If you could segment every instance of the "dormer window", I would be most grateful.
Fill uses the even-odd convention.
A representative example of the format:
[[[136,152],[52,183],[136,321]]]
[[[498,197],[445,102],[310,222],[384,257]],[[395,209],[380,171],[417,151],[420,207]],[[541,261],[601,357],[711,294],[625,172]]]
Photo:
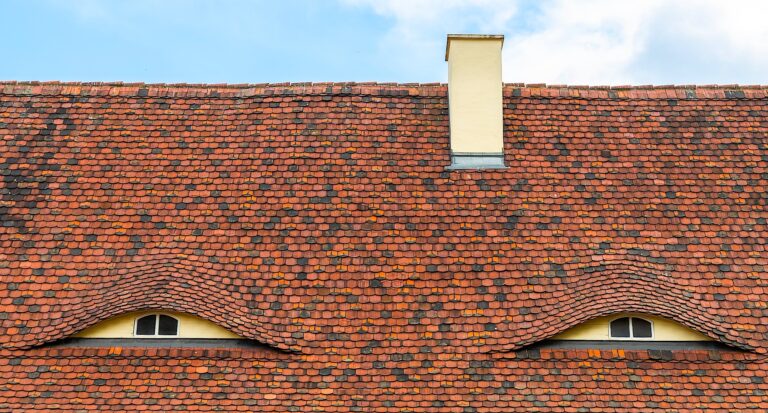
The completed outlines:
[[[551,341],[563,341],[565,346],[572,346],[580,342],[586,346],[604,346],[614,348],[650,348],[654,342],[663,343],[684,343],[677,346],[680,347],[691,348],[696,343],[710,343],[714,340],[707,336],[671,320],[649,314],[635,313],[619,313],[608,316],[604,316],[585,321],[568,329],[552,337]]]
[[[159,310],[155,309],[128,313],[109,318],[73,335],[70,345],[100,347],[117,343],[122,347],[138,346],[143,347],[182,347],[186,346],[205,347],[247,347],[262,346],[257,342],[243,337],[212,322],[190,314]]]
[[[187,340],[206,339],[220,339],[239,340],[244,338],[212,322],[190,314],[159,310],[141,311],[124,314],[104,320],[74,335],[75,338],[94,339],[136,339],[143,342],[142,346],[151,341],[146,339],[182,339]],[[174,340],[164,340],[169,342]]]
[[[179,335],[179,322],[176,318],[163,314],[150,314],[136,319],[134,335],[138,337],[170,337]]]
[[[652,339],[654,335],[653,332],[653,322],[637,317],[621,317],[610,322],[610,337],[616,339]]]

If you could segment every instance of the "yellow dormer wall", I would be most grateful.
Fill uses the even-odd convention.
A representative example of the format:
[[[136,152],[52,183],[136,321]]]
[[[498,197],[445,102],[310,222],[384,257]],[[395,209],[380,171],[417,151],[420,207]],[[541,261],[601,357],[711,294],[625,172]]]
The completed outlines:
[[[242,337],[227,330],[209,321],[188,314],[172,312],[144,311],[126,314],[105,320],[74,335],[74,337],[83,338],[130,338],[135,337],[134,332],[134,328],[136,319],[149,314],[165,314],[174,317],[179,320],[179,335],[172,337],[181,338],[191,338],[240,339]]]
[[[583,323],[565,331],[553,337],[554,340],[617,340],[610,337],[609,329],[609,325],[612,320],[624,317],[633,317],[642,318],[652,322],[654,335],[652,339],[631,339],[642,341],[712,341],[709,337],[690,329],[675,322],[662,318],[654,316],[634,313],[624,313],[598,318]]]

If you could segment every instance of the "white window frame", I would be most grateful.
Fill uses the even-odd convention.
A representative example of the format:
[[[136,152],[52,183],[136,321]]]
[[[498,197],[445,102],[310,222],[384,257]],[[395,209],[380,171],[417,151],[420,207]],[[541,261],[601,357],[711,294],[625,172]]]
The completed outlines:
[[[642,317],[626,316],[621,316],[610,320],[609,325],[609,337],[611,340],[634,341],[646,341],[655,339],[655,326],[652,320],[647,319]],[[634,337],[633,324],[633,319],[640,319],[647,322],[651,324],[651,337]],[[612,323],[617,320],[624,318],[629,318],[629,337],[614,337],[613,334]]]
[[[178,318],[168,314],[156,313],[151,314],[146,314],[136,317],[134,321],[133,332],[134,337],[141,337],[145,338],[149,337],[158,338],[171,338],[179,336],[180,325],[180,321]],[[174,319],[177,323],[177,327],[176,334],[172,335],[159,335],[159,319],[161,315],[163,315]],[[155,320],[154,329],[154,333],[150,335],[138,334],[138,321],[149,316],[154,316]]]

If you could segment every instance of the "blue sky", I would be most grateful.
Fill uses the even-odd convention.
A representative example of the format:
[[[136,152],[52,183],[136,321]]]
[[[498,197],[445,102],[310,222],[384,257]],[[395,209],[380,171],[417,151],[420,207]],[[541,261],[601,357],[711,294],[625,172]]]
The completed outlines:
[[[4,0],[0,2],[0,32],[1,80],[119,81],[209,83],[251,83],[301,81],[445,82],[444,46],[446,33],[498,33],[506,35],[504,54],[504,81],[559,84],[768,84],[768,0],[654,0],[632,1],[602,0],[88,0]]]

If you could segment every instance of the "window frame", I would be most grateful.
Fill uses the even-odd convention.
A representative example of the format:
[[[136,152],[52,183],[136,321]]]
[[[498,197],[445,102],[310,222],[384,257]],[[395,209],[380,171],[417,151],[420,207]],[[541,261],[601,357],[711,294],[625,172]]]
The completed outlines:
[[[655,339],[655,326],[652,320],[647,319],[642,317],[632,316],[620,316],[622,317],[617,317],[609,321],[608,325],[609,329],[609,340],[632,341],[647,341]],[[629,337],[615,337],[613,334],[613,323],[618,320],[624,318],[629,319]],[[651,332],[650,337],[634,337],[634,331],[633,320],[635,319],[642,320],[650,324]]]
[[[153,313],[149,314],[146,314],[135,317],[133,324],[133,337],[142,338],[178,338],[180,335],[180,321],[178,318],[168,314],[160,313]],[[159,335],[160,321],[161,316],[169,317],[176,321],[176,333],[172,335]],[[138,334],[138,321],[147,317],[154,317],[155,324],[154,325],[154,333],[150,335]]]

